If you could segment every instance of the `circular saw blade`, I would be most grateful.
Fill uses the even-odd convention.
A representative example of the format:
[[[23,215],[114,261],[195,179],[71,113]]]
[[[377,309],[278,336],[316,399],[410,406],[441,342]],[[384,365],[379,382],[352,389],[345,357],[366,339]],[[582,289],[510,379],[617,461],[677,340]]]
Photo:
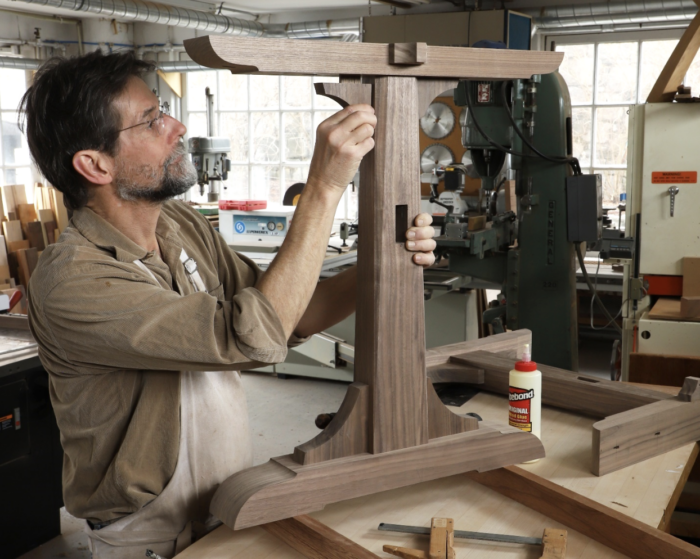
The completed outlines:
[[[454,162],[454,154],[448,147],[442,144],[432,144],[425,149],[421,155],[421,172],[424,173],[431,174],[433,169],[436,167],[448,165]]]
[[[455,124],[455,115],[451,108],[446,104],[442,102],[434,102],[428,108],[426,112],[420,120],[420,126],[424,133],[431,139],[440,139],[444,138],[450,134],[454,128]]]

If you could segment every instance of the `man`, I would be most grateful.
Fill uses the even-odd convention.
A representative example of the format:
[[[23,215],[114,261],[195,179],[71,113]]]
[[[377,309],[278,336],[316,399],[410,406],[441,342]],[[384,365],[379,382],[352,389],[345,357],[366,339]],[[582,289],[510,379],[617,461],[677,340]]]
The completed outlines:
[[[126,54],[104,56],[99,51],[80,58],[51,60],[41,68],[23,100],[28,141],[35,162],[50,182],[62,192],[73,214],[69,228],[44,252],[30,283],[30,324],[50,379],[50,390],[64,449],[64,498],[68,512],[86,520],[94,559],[141,557],[147,547],[168,558],[191,543],[190,521],[207,521],[210,498],[221,481],[252,464],[245,400],[237,370],[284,361],[288,347],[352,314],[357,273],[353,269],[321,283],[317,282],[337,204],[365,154],[373,148],[374,109],[366,105],[349,106],[321,124],[305,190],[296,209],[294,222],[275,260],[264,275],[252,262],[230,250],[205,219],[182,202],[171,200],[195,183],[196,175],[182,141],[187,128],[160,110],[157,99],[140,77],[151,65]],[[418,265],[431,265],[434,245],[430,216],[420,215],[406,245]]]

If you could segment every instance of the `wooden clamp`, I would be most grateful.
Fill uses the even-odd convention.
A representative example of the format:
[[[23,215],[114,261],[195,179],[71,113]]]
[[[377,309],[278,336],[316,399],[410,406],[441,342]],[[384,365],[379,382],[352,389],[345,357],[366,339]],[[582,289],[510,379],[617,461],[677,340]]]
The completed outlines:
[[[427,62],[427,43],[393,43],[389,45],[389,60],[391,64],[400,65],[419,65]]]
[[[210,36],[185,40],[185,48],[194,61],[206,66],[247,73],[325,75],[341,75],[341,83],[316,85],[317,93],[334,99],[344,106],[363,102],[376,108],[375,148],[362,159],[359,216],[364,234],[359,238],[355,378],[338,413],[323,432],[288,455],[235,474],[221,484],[212,501],[211,513],[235,530],[320,510],[330,503],[473,470],[485,470],[542,457],[545,451],[537,436],[506,426],[482,425],[474,418],[455,415],[441,403],[426,372],[426,358],[422,269],[414,264],[403,240],[412,218],[420,213],[419,143],[416,122],[437,94],[456,84],[458,78],[512,79],[555,71],[562,59],[561,53],[417,46],[413,55],[410,48],[368,43],[320,43],[316,41],[238,38],[227,36]]]
[[[445,518],[434,518],[431,520],[430,543],[429,553],[419,550],[389,545],[383,545],[383,551],[392,555],[406,559],[455,559],[454,542],[454,523],[453,519]]]

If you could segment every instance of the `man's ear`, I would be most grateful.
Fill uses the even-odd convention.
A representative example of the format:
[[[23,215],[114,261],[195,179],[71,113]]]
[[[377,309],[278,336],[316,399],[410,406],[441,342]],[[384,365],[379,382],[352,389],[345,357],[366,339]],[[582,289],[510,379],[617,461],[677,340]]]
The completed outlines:
[[[93,150],[82,150],[74,154],[72,161],[74,169],[86,179],[90,183],[98,185],[104,185],[113,182],[113,170],[114,166],[112,158],[99,151]]]

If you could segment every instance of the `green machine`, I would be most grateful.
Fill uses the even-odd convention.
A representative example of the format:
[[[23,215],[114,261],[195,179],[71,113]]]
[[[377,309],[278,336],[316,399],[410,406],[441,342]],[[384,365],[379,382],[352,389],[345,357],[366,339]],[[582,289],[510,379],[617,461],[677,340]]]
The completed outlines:
[[[493,325],[495,330],[528,328],[533,332],[533,359],[538,362],[574,371],[578,369],[575,245],[569,240],[567,218],[567,179],[580,172],[577,160],[572,157],[571,107],[568,87],[558,72],[525,80],[503,81],[461,81],[454,91],[455,104],[467,107],[467,119],[462,131],[462,144],[469,149],[474,169],[482,181],[478,211],[459,216],[448,211],[442,233],[437,239],[438,252],[449,259],[449,269],[464,275],[502,285],[499,301],[484,313],[484,322]],[[507,152],[511,155],[510,168],[515,171],[515,190],[518,202],[517,211],[505,211],[500,185],[495,181],[504,166]],[[486,216],[486,227],[481,229],[482,216]]]

